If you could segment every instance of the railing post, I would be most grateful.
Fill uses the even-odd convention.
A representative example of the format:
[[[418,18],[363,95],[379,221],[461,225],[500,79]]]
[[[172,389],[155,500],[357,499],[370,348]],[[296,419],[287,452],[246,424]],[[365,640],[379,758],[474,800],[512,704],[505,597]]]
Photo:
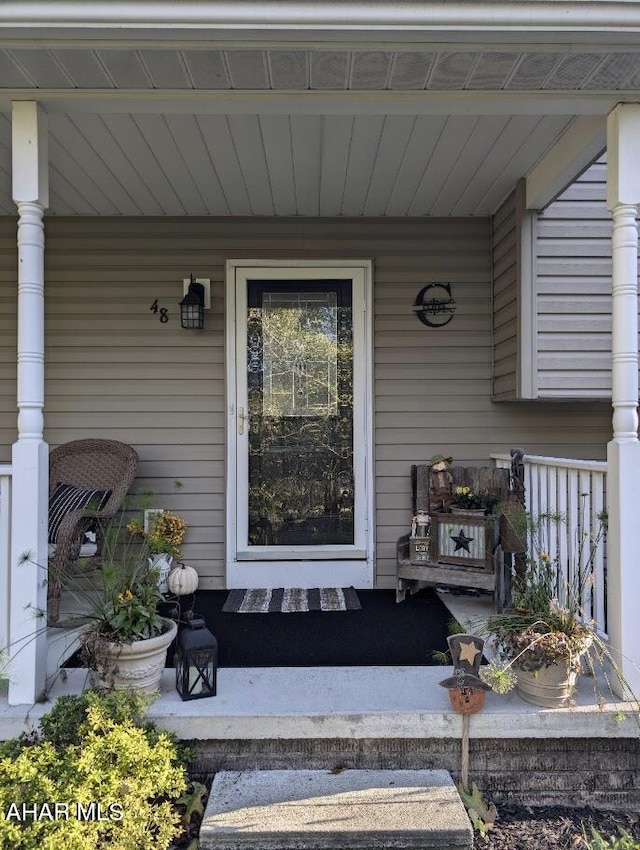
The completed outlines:
[[[637,601],[640,597],[640,572],[637,565],[637,547],[635,531],[640,513],[640,444],[638,440],[638,384],[637,259],[638,237],[636,221],[637,205],[640,201],[640,104],[618,104],[607,118],[608,169],[607,174],[607,205],[613,216],[612,265],[612,373],[613,439],[608,445],[607,495],[609,519],[608,540],[608,628],[611,644],[624,676],[636,693],[640,693],[640,673],[635,665],[640,663],[640,619],[637,612]],[[624,695],[623,682],[617,682],[617,693]]]

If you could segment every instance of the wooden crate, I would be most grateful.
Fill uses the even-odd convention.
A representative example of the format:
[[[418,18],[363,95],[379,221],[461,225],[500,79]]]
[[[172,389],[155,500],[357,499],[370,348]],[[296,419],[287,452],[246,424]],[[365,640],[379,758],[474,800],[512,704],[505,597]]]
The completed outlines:
[[[431,546],[429,562],[434,566],[449,565],[472,568],[490,572],[494,570],[493,554],[499,540],[498,517],[494,515],[473,517],[451,513],[431,513]]]

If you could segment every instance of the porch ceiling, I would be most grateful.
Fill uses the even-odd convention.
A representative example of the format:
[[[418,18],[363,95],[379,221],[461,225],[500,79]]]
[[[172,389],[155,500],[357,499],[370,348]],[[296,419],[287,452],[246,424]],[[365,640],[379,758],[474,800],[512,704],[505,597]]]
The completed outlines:
[[[386,216],[447,216],[490,215],[520,177],[529,171],[573,119],[567,115],[400,115],[165,114],[105,113],[53,113],[49,115],[50,215]],[[15,209],[11,197],[11,116],[0,113],[0,212],[13,215]]]

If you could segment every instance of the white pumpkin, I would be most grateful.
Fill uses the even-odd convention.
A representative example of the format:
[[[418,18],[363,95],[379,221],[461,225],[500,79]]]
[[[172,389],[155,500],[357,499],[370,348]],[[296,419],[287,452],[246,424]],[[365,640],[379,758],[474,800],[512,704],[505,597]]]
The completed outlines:
[[[178,596],[190,594],[195,592],[199,583],[199,576],[196,570],[192,567],[181,563],[170,572],[167,581],[169,593]]]

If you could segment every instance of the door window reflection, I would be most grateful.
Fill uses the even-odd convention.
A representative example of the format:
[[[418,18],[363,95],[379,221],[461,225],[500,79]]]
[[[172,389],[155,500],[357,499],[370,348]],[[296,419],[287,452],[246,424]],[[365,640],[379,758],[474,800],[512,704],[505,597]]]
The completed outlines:
[[[318,282],[299,284],[250,281],[248,295],[247,359],[249,431],[249,545],[272,546],[354,544],[353,419],[353,343],[351,281]]]

